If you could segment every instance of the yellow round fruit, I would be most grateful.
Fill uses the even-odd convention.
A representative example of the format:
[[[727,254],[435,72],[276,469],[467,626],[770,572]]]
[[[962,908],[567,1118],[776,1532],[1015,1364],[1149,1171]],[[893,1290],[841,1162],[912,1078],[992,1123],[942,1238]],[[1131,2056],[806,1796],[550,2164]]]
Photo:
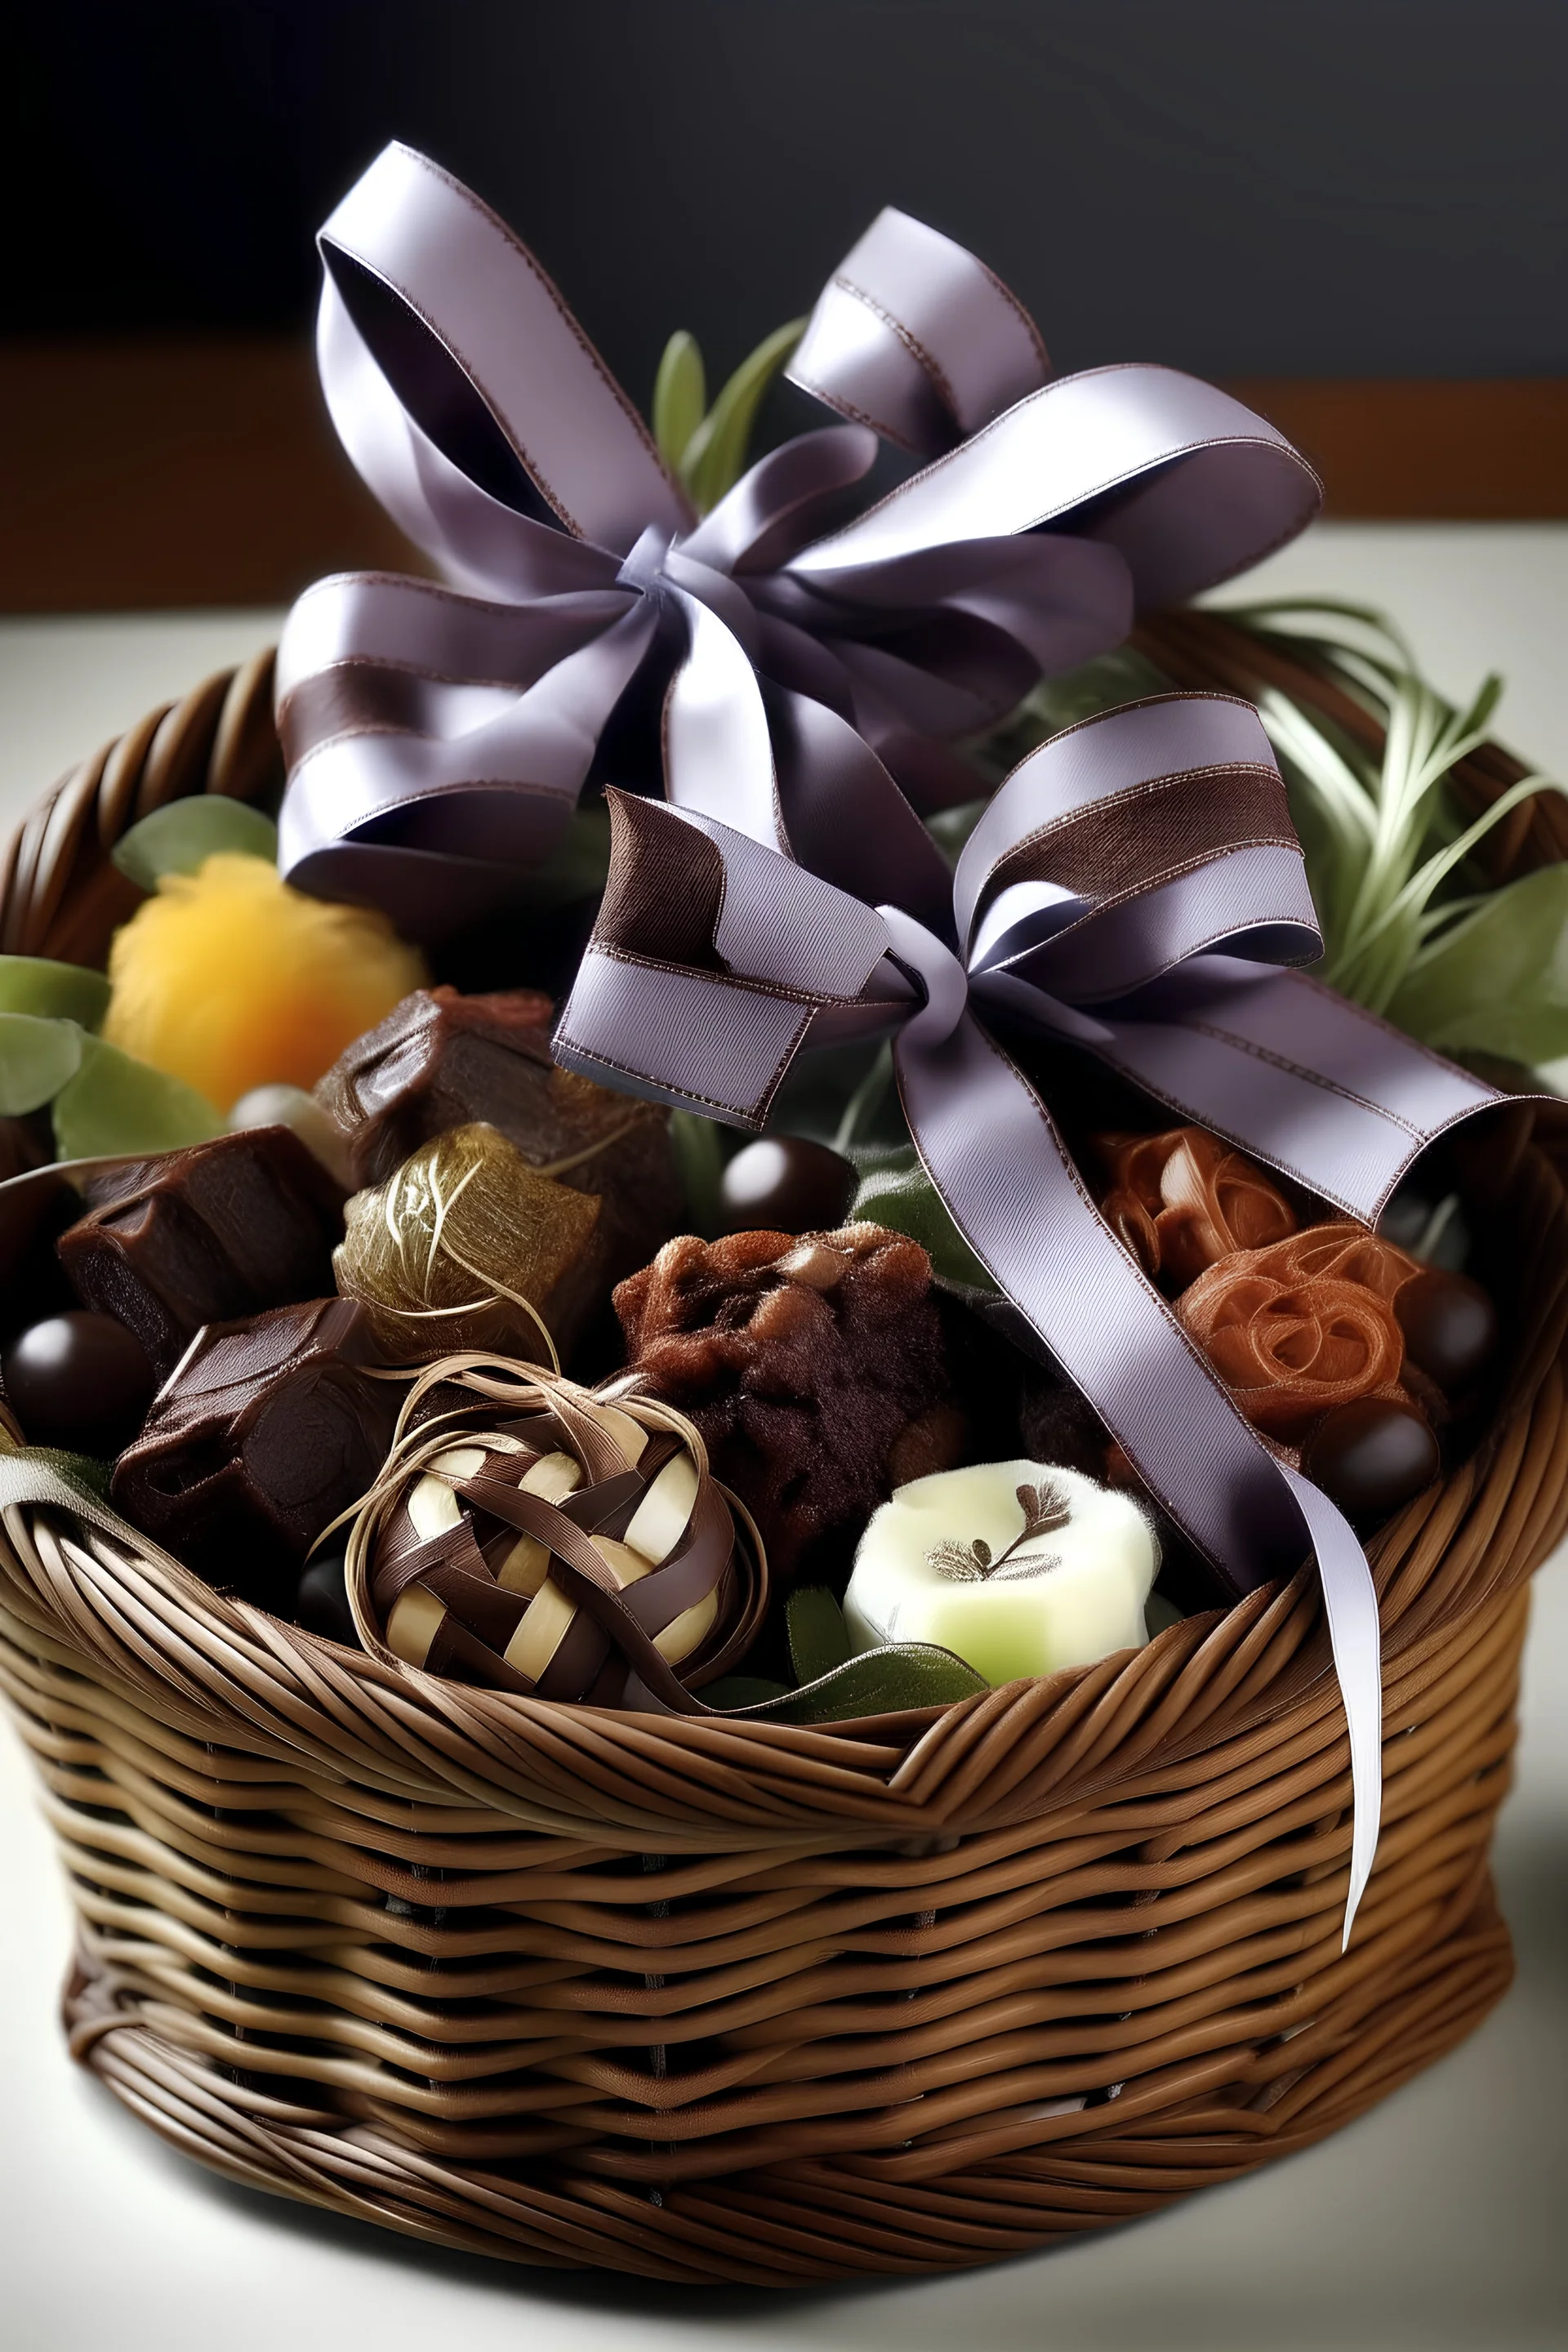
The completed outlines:
[[[208,857],[194,875],[169,874],[114,938],[110,961],[110,1001],[101,1033],[110,1044],[194,1087],[224,1113],[251,1088],[270,1081],[310,1087],[347,1045],[427,979],[422,959],[378,912],[319,900],[289,888],[266,859],[224,852]]]

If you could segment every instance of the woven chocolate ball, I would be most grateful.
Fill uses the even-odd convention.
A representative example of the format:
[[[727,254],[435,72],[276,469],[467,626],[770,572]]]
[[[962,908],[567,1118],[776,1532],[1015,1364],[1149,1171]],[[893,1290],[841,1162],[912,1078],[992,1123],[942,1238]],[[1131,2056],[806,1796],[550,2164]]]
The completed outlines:
[[[728,1670],[754,1639],[767,1603],[765,1555],[748,1517],[710,1475],[701,1437],[676,1411],[631,1392],[605,1397],[540,1369],[470,1355],[431,1367],[412,1393],[385,1469],[357,1517],[347,1553],[349,1599],[367,1648],[440,1675],[540,1698],[689,1712],[692,1692]]]

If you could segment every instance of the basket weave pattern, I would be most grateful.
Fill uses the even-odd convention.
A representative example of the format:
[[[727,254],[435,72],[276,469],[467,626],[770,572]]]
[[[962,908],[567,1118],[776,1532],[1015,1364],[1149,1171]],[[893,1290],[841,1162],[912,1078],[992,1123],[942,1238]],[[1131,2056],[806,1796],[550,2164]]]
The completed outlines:
[[[1558,1129],[1493,1149],[1471,1202],[1510,1335],[1511,1385],[1478,1454],[1394,1519],[1372,1547],[1384,1625],[1384,1816],[1377,1864],[1348,1955],[1339,1949],[1350,1843],[1348,1748],[1313,1575],[1171,1628],[1141,1652],[931,1714],[816,1730],[621,1716],[481,1692],[357,1656],[218,1595],[114,1521],[0,1459],[0,1684],[36,1759],[81,1923],[66,2013],[73,2051],[172,2143],[236,2179],[453,2244],[552,2266],[598,2263],[672,2281],[784,2284],[972,2264],[1138,2214],[1331,2131],[1460,2039],[1507,1986],[1511,1960],[1486,1870],[1493,1816],[1506,1789],[1528,1575],[1568,1525],[1568,1214]],[[104,850],[148,806],[193,789],[265,798],[278,783],[263,664],[204,688],[77,772],[14,844],[0,905],[0,946],[95,959],[124,910]],[[1196,686],[1238,657],[1222,625],[1186,617],[1155,656]],[[1563,854],[1556,808],[1510,829],[1511,866]]]

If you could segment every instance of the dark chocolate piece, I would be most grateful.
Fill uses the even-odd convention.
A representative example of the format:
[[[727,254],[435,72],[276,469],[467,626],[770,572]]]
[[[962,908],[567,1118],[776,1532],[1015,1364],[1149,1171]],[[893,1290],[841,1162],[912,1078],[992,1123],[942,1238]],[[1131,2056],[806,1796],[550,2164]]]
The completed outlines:
[[[859,1181],[853,1164],[829,1147],[803,1137],[764,1137],[742,1148],[726,1163],[720,1187],[722,1230],[731,1233],[765,1228],[798,1233],[834,1228],[847,1217]]]
[[[398,1382],[371,1376],[376,1359],[363,1310],[353,1302],[333,1297],[276,1309],[249,1320],[205,1328],[155,1401],[141,1437],[121,1455],[112,1477],[113,1500],[132,1522],[212,1581],[288,1612],[294,1601],[297,1564],[330,1523],[370,1487],[384,1458],[403,1391]]]
[[[553,1009],[550,999],[531,990],[468,996],[444,986],[412,993],[347,1049],[317,1085],[316,1095],[347,1139],[355,1181],[362,1186],[384,1181],[432,1137],[479,1119],[497,1127],[531,1160],[551,1156],[548,1138],[542,1154],[532,1150],[541,1106],[552,1071],[550,1040]]]
[[[167,1378],[201,1327],[331,1292],[331,1251],[342,1230],[343,1192],[292,1130],[275,1127],[232,1134],[113,1172],[97,1186],[98,1204],[60,1237],[58,1258],[83,1303],[114,1317],[138,1336],[160,1378]]]
[[[56,1255],[56,1242],[82,1214],[82,1198],[66,1179],[38,1173],[14,1190],[0,1189],[0,1339],[9,1338],[39,1320],[72,1307],[78,1302]]]
[[[615,1297],[633,1362],[650,1391],[685,1412],[704,1435],[716,1475],[740,1496],[758,1521],[776,1582],[801,1577],[841,1581],[864,1522],[894,1486],[966,1459],[969,1426],[955,1396],[942,1321],[927,1253],[914,1241],[868,1223],[799,1237],[774,1231],[730,1236],[710,1244],[686,1235],[668,1244],[652,1265],[619,1286]]]
[[[1451,1397],[1461,1396],[1479,1376],[1493,1354],[1498,1341],[1498,1315],[1490,1297],[1479,1284],[1458,1273],[1433,1267],[1405,1282],[1394,1297],[1395,1313],[1405,1337],[1407,1358]]]
[[[1363,1523],[1380,1517],[1420,1491],[1439,1473],[1441,1454],[1429,1423],[1415,1407],[1390,1398],[1367,1395],[1339,1406],[1323,1416],[1307,1443],[1301,1465],[1305,1472],[1352,1520]]]
[[[5,1392],[31,1444],[61,1447],[104,1458],[111,1457],[136,1434],[153,1392],[155,1379],[146,1352],[133,1333],[112,1317],[78,1308],[51,1317],[24,1331],[5,1348],[3,1360]]]

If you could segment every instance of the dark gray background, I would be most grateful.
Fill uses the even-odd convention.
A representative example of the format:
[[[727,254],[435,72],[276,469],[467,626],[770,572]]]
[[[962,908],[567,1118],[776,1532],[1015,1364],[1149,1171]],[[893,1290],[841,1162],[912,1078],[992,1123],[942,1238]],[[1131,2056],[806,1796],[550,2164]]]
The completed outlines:
[[[302,324],[314,297],[313,227],[353,173],[391,134],[429,148],[496,205],[538,250],[639,398],[670,326],[691,325],[720,368],[797,310],[881,201],[895,200],[977,247],[1034,309],[1059,365],[1154,355],[1207,374],[1473,376],[1567,373],[1568,8],[1563,0],[45,0],[8,37],[8,237],[0,329],[12,335]]]

